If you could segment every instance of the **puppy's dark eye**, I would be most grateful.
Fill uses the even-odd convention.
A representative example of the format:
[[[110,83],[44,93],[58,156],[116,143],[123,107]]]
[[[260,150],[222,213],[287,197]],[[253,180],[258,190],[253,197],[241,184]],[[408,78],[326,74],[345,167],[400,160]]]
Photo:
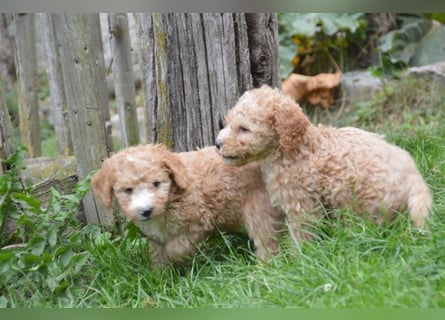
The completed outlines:
[[[152,183],[153,187],[157,188],[158,186],[159,188],[160,182],[159,181],[155,181]]]
[[[126,188],[125,187],[124,192],[129,195],[132,194],[133,190],[132,188]]]
[[[240,126],[239,129],[240,132],[248,132],[251,131],[247,128],[243,126]]]

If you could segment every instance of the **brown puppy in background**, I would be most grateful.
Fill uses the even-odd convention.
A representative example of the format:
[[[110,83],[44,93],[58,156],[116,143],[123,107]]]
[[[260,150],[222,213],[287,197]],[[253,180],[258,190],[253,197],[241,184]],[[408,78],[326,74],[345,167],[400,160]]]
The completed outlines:
[[[244,226],[254,243],[257,256],[263,260],[267,260],[269,255],[277,252],[278,248],[277,239],[285,217],[272,207],[257,164],[253,164],[240,168],[228,166],[216,152],[214,146],[191,152],[173,153],[162,145],[140,145],[122,150],[105,161],[101,169],[93,176],[92,183],[94,194],[107,208],[111,207],[113,194],[117,199],[119,204],[127,218],[135,222],[149,239],[152,263],[162,266],[171,263],[183,264],[190,261],[196,251],[196,247],[209,236],[218,231],[240,231]]]

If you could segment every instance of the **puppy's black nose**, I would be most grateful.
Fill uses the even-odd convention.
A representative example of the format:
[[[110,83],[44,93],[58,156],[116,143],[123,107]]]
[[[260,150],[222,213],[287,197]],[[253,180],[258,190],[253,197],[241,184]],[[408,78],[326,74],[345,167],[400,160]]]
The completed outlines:
[[[147,208],[149,209],[144,209],[141,214],[143,217],[148,218],[149,218],[152,213],[153,209],[154,208]]]
[[[215,144],[218,150],[220,150],[222,145],[222,143],[221,139],[216,139]]]

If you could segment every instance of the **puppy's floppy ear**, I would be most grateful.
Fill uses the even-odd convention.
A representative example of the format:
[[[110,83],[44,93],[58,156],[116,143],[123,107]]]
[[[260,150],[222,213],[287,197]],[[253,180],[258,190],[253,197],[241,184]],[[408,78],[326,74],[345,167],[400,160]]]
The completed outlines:
[[[189,184],[189,178],[185,167],[178,155],[164,148],[163,157],[163,163],[165,167],[170,173],[172,179],[180,189],[186,189]]]
[[[303,141],[304,133],[305,135],[307,129],[310,125],[310,121],[304,114],[299,106],[289,98],[282,96],[283,100],[282,103],[274,104],[272,110],[272,120],[273,126],[277,134],[278,134],[280,147],[286,152],[295,151]]]
[[[99,171],[96,172],[91,181],[93,189],[94,194],[103,204],[107,208],[111,208],[112,204],[113,187],[114,175],[114,171],[113,167],[109,162],[109,160],[107,160]]]

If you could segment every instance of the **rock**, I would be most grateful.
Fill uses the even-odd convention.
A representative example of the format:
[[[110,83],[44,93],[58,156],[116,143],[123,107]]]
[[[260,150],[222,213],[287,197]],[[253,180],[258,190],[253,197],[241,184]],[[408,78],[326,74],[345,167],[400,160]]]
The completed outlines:
[[[383,84],[380,78],[374,76],[368,71],[351,71],[343,74],[340,85],[342,93],[342,97],[347,104],[352,104],[356,102],[368,100],[372,100],[376,93],[383,91]]]
[[[413,77],[414,79],[429,82],[433,85],[440,87],[445,88],[445,61],[444,61],[433,64],[409,68],[406,72],[407,75]]]
[[[369,71],[353,71],[344,73],[340,84],[343,98],[347,104],[352,104],[361,101],[365,101],[374,99],[376,93],[382,92],[384,86],[381,79],[372,75]],[[423,83],[428,83],[429,86],[443,90],[445,87],[445,61],[422,66],[408,68],[405,72],[405,75]],[[397,85],[397,80],[391,82],[392,86]]]

